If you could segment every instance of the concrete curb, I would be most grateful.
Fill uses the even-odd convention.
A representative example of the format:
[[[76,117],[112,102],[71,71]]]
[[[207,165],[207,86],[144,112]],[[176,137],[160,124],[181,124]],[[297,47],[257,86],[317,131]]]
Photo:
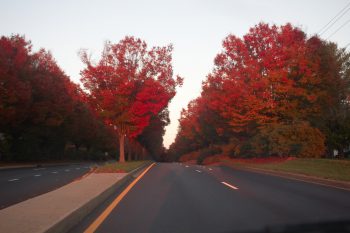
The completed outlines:
[[[220,165],[222,166],[235,169],[248,171],[258,173],[276,176],[285,178],[293,180],[296,180],[304,182],[316,184],[329,187],[350,191],[350,182],[332,180],[311,176],[300,174],[286,172],[271,170],[264,169],[251,167],[231,166],[222,164],[224,165]]]
[[[129,182],[139,175],[148,166],[154,162],[147,162],[141,166],[128,173],[128,174],[111,186],[104,191],[98,196],[92,199],[76,210],[62,219],[45,231],[47,233],[58,233],[67,232],[79,222],[84,218],[97,207],[109,198],[117,188]]]
[[[6,166],[0,167],[0,170],[6,170],[13,169],[28,168],[35,168],[39,165],[35,164],[32,164],[34,165],[16,165]]]

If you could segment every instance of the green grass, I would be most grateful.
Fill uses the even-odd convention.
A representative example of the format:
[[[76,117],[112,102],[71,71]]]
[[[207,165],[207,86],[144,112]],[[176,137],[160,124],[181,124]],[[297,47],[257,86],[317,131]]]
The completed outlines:
[[[146,163],[151,162],[149,161],[133,161],[129,162],[121,163],[118,162],[108,163],[102,166],[96,167],[98,168],[94,171],[97,173],[121,173],[125,172],[127,173],[137,168]]]
[[[243,166],[253,167],[270,170],[287,172],[300,174],[341,181],[350,181],[350,160],[343,160],[321,159],[305,159],[297,158],[299,159],[289,160],[284,162],[278,163],[248,164],[239,164]]]

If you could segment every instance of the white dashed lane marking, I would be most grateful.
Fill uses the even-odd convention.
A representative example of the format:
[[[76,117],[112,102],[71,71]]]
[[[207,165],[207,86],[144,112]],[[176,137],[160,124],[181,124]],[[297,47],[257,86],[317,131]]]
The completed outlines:
[[[54,171],[50,173],[54,174],[57,174],[59,172],[56,171]]]
[[[38,177],[42,175],[40,174],[37,174],[33,176]]]
[[[238,187],[232,185],[225,182],[220,182],[223,184],[227,186],[232,189],[237,190],[238,190]]]
[[[194,170],[197,171],[198,173],[202,173],[201,172],[200,170]]]
[[[16,178],[14,179],[7,180],[10,182],[14,181],[18,181],[19,179]]]

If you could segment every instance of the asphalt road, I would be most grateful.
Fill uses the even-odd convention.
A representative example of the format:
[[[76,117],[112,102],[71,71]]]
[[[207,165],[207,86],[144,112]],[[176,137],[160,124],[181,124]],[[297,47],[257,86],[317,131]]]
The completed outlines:
[[[76,179],[82,176],[90,170],[91,163],[85,163],[87,164],[53,166],[33,168],[19,168],[0,170],[0,209],[1,209],[28,199],[45,193],[51,191],[71,182]]]
[[[287,225],[324,223],[342,220],[350,220],[350,191],[343,190],[279,177],[220,167],[205,167],[194,165],[187,165],[174,163],[157,164],[149,170],[121,201],[97,229],[98,233],[111,232],[136,232],[168,233],[175,232],[235,232],[260,231],[267,228],[272,229],[281,229]],[[72,230],[72,232],[83,232],[100,214],[107,204],[105,206],[94,211]],[[288,232],[300,232],[297,228]],[[281,232],[276,230],[271,232]]]

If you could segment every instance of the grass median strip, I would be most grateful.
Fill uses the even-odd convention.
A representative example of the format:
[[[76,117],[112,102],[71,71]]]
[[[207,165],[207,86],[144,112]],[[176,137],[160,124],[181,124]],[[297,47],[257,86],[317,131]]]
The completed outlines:
[[[323,159],[317,159],[295,158],[297,159],[287,160],[283,162],[271,163],[230,163],[231,165],[235,165],[239,166],[257,168],[268,170],[286,172],[305,175],[334,180],[350,182],[350,160]]]
[[[151,161],[147,161],[143,160],[144,161],[133,161],[121,163],[118,162],[108,163],[102,166],[97,167],[95,171],[95,173],[127,173],[137,168],[146,163],[150,162]]]

